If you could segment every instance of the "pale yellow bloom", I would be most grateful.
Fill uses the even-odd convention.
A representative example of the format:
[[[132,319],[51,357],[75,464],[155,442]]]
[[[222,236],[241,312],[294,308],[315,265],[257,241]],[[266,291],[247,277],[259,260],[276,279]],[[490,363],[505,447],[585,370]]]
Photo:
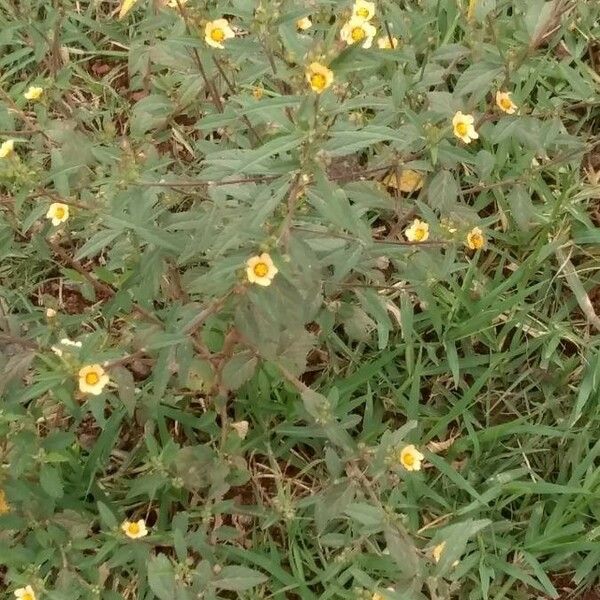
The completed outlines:
[[[477,139],[479,136],[474,127],[474,117],[469,114],[464,114],[459,110],[454,116],[452,122],[454,131],[454,135],[460,139],[465,143],[470,143],[473,139]]]
[[[139,521],[133,522],[126,520],[121,524],[121,529],[125,534],[128,537],[132,539],[137,539],[146,536],[148,532],[145,522],[142,518]]]
[[[466,240],[466,244],[470,250],[476,250],[480,249],[484,247],[486,242],[485,237],[482,231],[479,227],[475,227],[467,233]]]
[[[50,319],[54,318],[57,316],[57,312],[55,309],[48,307],[45,313],[47,318]]]
[[[223,42],[228,39],[234,38],[235,34],[226,19],[222,18],[208,22],[205,27],[205,42],[212,47],[223,49]]]
[[[334,77],[333,72],[325,66],[317,62],[312,62],[306,70],[306,78],[312,90],[320,94],[332,84]]]
[[[444,541],[434,547],[432,551],[432,556],[436,563],[438,563],[445,548],[446,544],[446,542]]]
[[[395,171],[392,171],[389,175],[384,178],[383,183],[388,186],[399,190],[404,193],[411,193],[420,189],[423,187],[424,178],[422,173],[411,169],[401,169],[400,173],[399,182]]]
[[[36,595],[33,589],[30,585],[25,586],[27,587],[17,589],[14,593],[15,597],[20,600],[36,600]]]
[[[0,158],[6,158],[10,156],[14,151],[14,143],[15,143],[13,139],[9,139],[4,142],[0,145]]]
[[[257,86],[253,87],[252,92],[253,97],[257,100],[259,100],[263,97],[264,93],[264,89],[260,86]]]
[[[93,364],[82,367],[78,372],[79,390],[83,393],[88,393],[94,395],[99,395],[102,393],[103,389],[109,382],[109,376],[99,364]]]
[[[171,8],[178,8],[179,5],[178,4],[177,0],[167,0],[166,6],[167,6]],[[186,4],[188,0],[179,0],[181,5],[185,5]]]
[[[419,452],[415,447],[415,446],[411,444],[404,447],[401,451],[399,456],[399,460],[402,466],[408,471],[417,471],[421,469],[421,462],[424,458],[424,455]]]
[[[511,99],[511,92],[496,91],[496,103],[499,108],[504,112],[508,114],[513,114],[517,111],[518,107]]]
[[[46,214],[46,218],[51,219],[52,225],[57,226],[69,218],[69,206],[63,203],[52,203],[49,208]]]
[[[396,49],[398,46],[398,40],[395,36],[391,38],[387,35],[383,36],[380,36],[377,41],[377,46],[378,44],[379,49]]]
[[[297,29],[301,30],[305,30],[309,29],[312,25],[312,20],[308,17],[304,17],[302,18],[297,20],[296,25]]]
[[[125,17],[128,13],[134,6],[136,4],[137,0],[123,0],[119,13],[118,18],[121,19]]]
[[[43,88],[35,86],[30,86],[27,91],[23,94],[26,100],[35,101],[40,99],[43,94]]]
[[[10,510],[10,506],[7,501],[6,498],[5,492],[1,489],[0,490],[0,515],[8,513]]]
[[[269,286],[278,271],[268,253],[264,253],[259,256],[258,255],[250,258],[247,262],[246,274],[249,282],[257,284],[261,286]]]
[[[422,221],[418,219],[414,219],[414,220],[410,227],[405,230],[405,235],[408,241],[413,242],[423,242],[427,240],[429,236],[429,226],[427,222]]]
[[[246,438],[249,428],[249,422],[245,420],[240,421],[231,423],[231,426],[242,440]]]
[[[359,17],[352,17],[342,28],[340,34],[341,39],[349,45],[357,43],[362,44],[362,48],[367,49],[371,47],[377,29],[367,21]]]
[[[357,17],[367,21],[372,19],[375,13],[375,3],[364,0],[356,0],[354,4],[352,13],[354,17]]]

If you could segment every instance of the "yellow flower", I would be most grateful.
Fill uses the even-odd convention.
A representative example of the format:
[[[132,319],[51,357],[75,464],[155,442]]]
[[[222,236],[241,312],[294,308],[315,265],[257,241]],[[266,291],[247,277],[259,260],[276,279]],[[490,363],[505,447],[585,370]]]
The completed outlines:
[[[208,22],[205,27],[205,42],[212,47],[223,49],[223,41],[235,37],[235,33],[231,28],[227,20],[222,18]]]
[[[301,30],[305,30],[309,29],[312,25],[312,20],[308,17],[304,17],[298,20],[297,19],[296,25],[297,29]]]
[[[504,112],[508,114],[513,114],[517,111],[518,107],[511,99],[511,92],[506,92],[496,91],[496,103],[499,108]]]
[[[26,100],[35,101],[40,99],[44,91],[42,87],[30,86],[27,91],[23,94]]]
[[[36,600],[36,595],[33,589],[29,584],[24,588],[20,588],[15,590],[14,594],[17,599],[22,600]]]
[[[409,228],[405,229],[405,235],[409,242],[423,242],[427,240],[429,236],[429,226],[427,222],[422,221],[418,219],[415,219]]]
[[[373,39],[376,33],[376,28],[367,21],[359,17],[352,17],[342,28],[340,33],[341,39],[349,45],[357,43],[362,43],[362,48],[367,49],[371,47]]]
[[[178,8],[179,6],[177,0],[168,0],[166,4],[166,6],[170,7],[171,8]],[[188,0],[179,0],[181,5],[185,5],[186,4]]]
[[[311,63],[306,71],[306,78],[312,90],[320,94],[332,84],[334,77],[333,72],[325,66],[317,62]]]
[[[8,513],[10,510],[10,506],[7,501],[6,498],[5,492],[1,489],[0,490],[0,515]]]
[[[145,522],[142,518],[136,522],[133,522],[126,520],[121,524],[121,529],[125,534],[128,537],[132,539],[137,539],[146,536],[148,533]]]
[[[246,270],[248,281],[263,286],[269,286],[278,271],[268,253],[264,253],[259,256],[255,256],[248,259]]]
[[[356,0],[352,10],[353,17],[357,17],[367,21],[371,20],[375,13],[375,3],[364,0]]]
[[[404,193],[411,193],[420,189],[423,187],[424,178],[422,173],[411,169],[401,169],[399,180],[398,182],[395,171],[392,171],[383,181],[384,184],[388,186],[399,190]]]
[[[434,547],[432,551],[432,556],[436,563],[438,563],[445,548],[446,544],[446,542],[444,541]]]
[[[477,139],[479,136],[474,127],[474,117],[468,114],[464,114],[459,110],[454,116],[452,122],[454,131],[454,135],[460,139],[465,143],[470,143],[473,139]]]
[[[390,42],[390,36],[384,35],[386,36],[380,36],[377,41],[377,46],[378,44],[379,49],[396,49],[398,46],[398,40],[396,37],[392,37]]]
[[[48,307],[45,312],[46,316],[48,319],[52,319],[56,317],[57,316],[57,312],[55,309]]]
[[[52,203],[49,208],[46,214],[46,218],[51,219],[52,225],[57,226],[61,223],[66,221],[69,217],[69,206],[63,203]]]
[[[78,372],[79,386],[79,390],[83,393],[88,393],[94,395],[100,395],[109,381],[109,376],[99,364],[93,364],[82,367]]]
[[[482,231],[479,227],[475,227],[467,233],[466,240],[466,244],[470,250],[478,250],[484,247],[486,242],[485,237]]]
[[[260,86],[257,86],[253,87],[252,92],[253,97],[257,100],[259,100],[263,97],[264,93],[264,88]]]
[[[9,139],[1,144],[0,147],[0,158],[6,158],[10,156],[14,151],[14,141],[13,139]]]
[[[399,458],[401,465],[408,471],[417,471],[421,469],[421,462],[424,458],[424,455],[419,452],[415,447],[415,446],[411,444],[406,446],[401,450]]]

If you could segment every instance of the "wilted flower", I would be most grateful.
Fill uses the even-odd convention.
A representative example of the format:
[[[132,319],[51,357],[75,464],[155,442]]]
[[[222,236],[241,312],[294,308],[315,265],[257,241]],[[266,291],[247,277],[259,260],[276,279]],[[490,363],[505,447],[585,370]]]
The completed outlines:
[[[5,492],[1,489],[0,490],[0,515],[8,513],[10,510],[10,506],[6,498]]]
[[[296,21],[296,25],[297,29],[301,30],[305,30],[309,29],[312,25],[312,20],[308,17],[304,17],[302,18],[301,18]]]
[[[88,393],[94,395],[99,395],[102,393],[103,389],[109,382],[109,376],[99,364],[93,364],[82,367],[78,372],[79,390],[83,393]]]
[[[57,226],[61,223],[66,221],[69,217],[69,206],[63,203],[52,203],[49,207],[46,214],[46,218],[51,219],[52,225]]]
[[[390,37],[386,35],[387,36],[380,36],[377,41],[377,46],[378,44],[379,49],[393,49],[397,48],[398,44],[398,40],[395,36],[390,39]]]
[[[264,253],[259,256],[255,256],[248,259],[246,270],[248,281],[263,286],[269,286],[278,271],[268,253]]]
[[[499,108],[504,112],[508,114],[513,114],[517,111],[518,107],[511,99],[511,92],[496,91],[496,103]]]
[[[121,529],[125,534],[128,537],[132,539],[137,539],[146,536],[148,532],[145,522],[142,518],[140,520],[133,522],[126,520],[121,524]]]
[[[222,18],[208,22],[205,27],[205,42],[212,47],[223,49],[223,42],[228,39],[235,37],[235,33],[231,28],[227,20]]]
[[[332,84],[334,76],[332,71],[325,66],[317,62],[311,63],[306,71],[306,78],[312,90],[318,93],[322,93],[326,89]]]
[[[432,555],[436,563],[438,563],[445,548],[446,544],[446,542],[444,541],[434,547],[432,551]]]
[[[249,422],[245,420],[240,421],[231,423],[231,426],[242,440],[246,438],[249,428]]]
[[[473,139],[477,139],[479,136],[474,127],[474,117],[468,114],[464,114],[459,110],[454,116],[452,122],[454,131],[454,135],[460,139],[465,143],[470,143]]]
[[[466,244],[469,249],[476,250],[483,248],[485,245],[485,238],[482,231],[479,227],[475,227],[467,233],[466,240]]]
[[[418,219],[414,219],[414,220],[410,227],[405,230],[405,235],[409,242],[423,242],[427,240],[429,236],[429,226],[427,222],[422,221]]]

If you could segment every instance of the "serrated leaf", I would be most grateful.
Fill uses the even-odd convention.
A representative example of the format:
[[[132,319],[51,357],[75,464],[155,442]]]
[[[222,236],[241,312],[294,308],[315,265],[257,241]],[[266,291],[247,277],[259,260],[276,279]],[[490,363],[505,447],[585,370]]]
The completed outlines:
[[[249,589],[258,585],[264,582],[268,579],[265,575],[256,570],[241,566],[227,566],[222,569],[218,580],[212,582],[215,588],[232,591],[241,591]]]
[[[171,600],[175,597],[176,587],[175,575],[173,566],[168,558],[163,554],[159,554],[157,557],[150,559],[148,566],[148,583],[154,594],[161,600]]]
[[[227,388],[233,390],[237,389],[252,377],[256,369],[258,362],[257,357],[249,350],[240,352],[227,361],[223,369],[222,376],[222,381]]]
[[[41,466],[40,475],[40,484],[43,490],[49,495],[54,498],[58,498],[62,497],[64,493],[62,480],[58,470],[50,465],[45,464]]]

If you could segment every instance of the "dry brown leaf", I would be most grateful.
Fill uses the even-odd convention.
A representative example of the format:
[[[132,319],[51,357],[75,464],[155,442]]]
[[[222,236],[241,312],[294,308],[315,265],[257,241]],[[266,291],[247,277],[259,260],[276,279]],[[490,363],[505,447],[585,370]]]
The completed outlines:
[[[448,438],[448,439],[440,441],[430,441],[427,445],[427,449],[431,452],[437,454],[446,450],[454,444],[455,440],[460,436],[456,435]]]
[[[395,171],[391,171],[388,175],[384,177],[383,182],[385,186],[397,189],[404,193],[408,194],[417,191],[423,187],[424,178],[422,173],[411,169],[403,169],[400,171],[399,184]]]

